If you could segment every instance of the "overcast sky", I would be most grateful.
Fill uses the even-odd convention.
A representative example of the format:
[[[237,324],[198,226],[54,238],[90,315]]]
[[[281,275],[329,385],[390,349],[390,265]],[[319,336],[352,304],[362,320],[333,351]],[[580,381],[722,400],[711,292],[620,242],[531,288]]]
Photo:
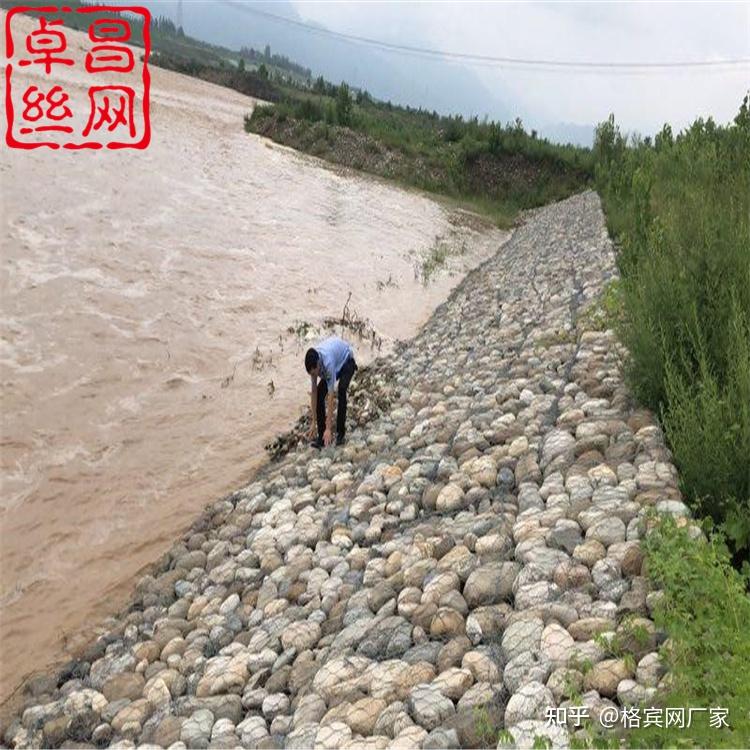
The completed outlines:
[[[750,2],[487,2],[320,2],[316,0],[292,0],[302,20],[322,24],[330,29],[393,42],[475,54],[513,57],[612,62],[706,60],[750,57]],[[651,134],[667,121],[680,128],[699,116],[711,115],[722,123],[732,118],[750,84],[750,65],[731,71],[661,71],[643,75],[603,73],[547,72],[472,66],[486,87],[511,92],[526,119],[591,124],[602,120],[612,111],[625,129]],[[404,60],[419,66],[419,60],[404,56]]]

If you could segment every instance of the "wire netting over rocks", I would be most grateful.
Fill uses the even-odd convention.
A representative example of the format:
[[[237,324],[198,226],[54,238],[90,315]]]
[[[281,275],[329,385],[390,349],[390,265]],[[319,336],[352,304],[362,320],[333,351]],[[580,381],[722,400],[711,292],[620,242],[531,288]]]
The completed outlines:
[[[639,543],[650,506],[687,516],[663,437],[651,416],[634,408],[619,373],[619,348],[612,333],[581,330],[582,314],[614,273],[614,258],[596,195],[589,192],[531,213],[498,255],[467,277],[413,341],[380,365],[389,389],[388,402],[362,426],[352,426],[346,446],[318,451],[300,446],[267,467],[252,484],[213,504],[138,586],[130,609],[60,674],[38,679],[26,685],[27,708],[5,731],[5,741],[16,747],[83,743],[188,747],[368,748],[530,746],[539,734],[560,748],[578,732],[574,710],[558,725],[547,725],[548,712],[578,706],[593,724],[625,707],[655,700],[664,671],[656,650],[663,639],[648,616],[660,593],[648,591]]]

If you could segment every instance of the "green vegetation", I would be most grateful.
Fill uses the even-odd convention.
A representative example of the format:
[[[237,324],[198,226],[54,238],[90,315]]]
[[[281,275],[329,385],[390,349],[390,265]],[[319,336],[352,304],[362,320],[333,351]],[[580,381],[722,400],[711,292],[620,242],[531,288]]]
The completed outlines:
[[[603,199],[611,232],[619,244],[623,317],[619,329],[631,355],[626,366],[629,383],[638,399],[660,414],[680,472],[684,494],[698,515],[709,515],[727,536],[737,563],[750,554],[750,112],[747,97],[732,124],[723,127],[700,119],[675,138],[667,125],[654,139],[634,139],[629,146],[612,119],[598,126],[595,147],[597,184]]]
[[[366,91],[353,93],[345,83],[335,87],[320,76],[310,89],[285,86],[280,101],[272,105],[256,107],[245,123],[246,129],[334,162],[350,166],[449,198],[463,206],[487,215],[502,226],[509,226],[519,211],[566,197],[588,185],[593,173],[591,150],[572,146],[560,146],[538,137],[534,131],[526,133],[520,120],[507,125],[458,116],[444,117],[436,113],[375,101]]]
[[[482,705],[473,707],[474,729],[476,736],[480,742],[482,747],[495,747],[498,743],[501,730],[496,724],[486,706]]]
[[[336,86],[319,77],[313,83],[310,70],[266,48],[263,52],[244,47],[238,52],[190,38],[168,18],[154,17],[151,26],[151,64],[216,83],[275,104],[257,107],[245,122],[246,130],[262,134],[306,152],[440,195],[470,210],[484,214],[500,226],[511,226],[519,211],[561,199],[588,186],[594,174],[591,149],[556,145],[525,131],[520,121],[504,126],[497,123],[452,116],[375,101],[367,92],[351,90],[346,83]],[[85,30],[94,16],[72,12],[58,14],[67,26]],[[19,5],[46,6],[45,0],[0,0],[0,6],[7,8]],[[143,46],[143,26],[132,20],[132,43]],[[65,5],[74,9],[88,4],[73,0]]]
[[[227,87],[249,96],[270,100],[278,99],[278,91],[276,86],[268,80],[267,74],[246,70],[242,58],[237,67],[224,65],[217,66],[213,64],[200,62],[196,57],[186,58],[170,55],[159,51],[152,53],[151,63],[160,67],[171,70]]]
[[[270,66],[280,71],[284,71],[295,76],[298,81],[303,82],[309,82],[311,78],[311,73],[310,69],[296,63],[283,55],[272,53],[269,45],[266,45],[263,53],[250,47],[241,47],[239,54],[241,63],[247,61],[257,66],[258,73],[263,75],[263,70],[268,77],[268,67]]]
[[[444,268],[449,259],[456,256],[463,256],[466,252],[466,246],[464,241],[460,245],[455,242],[446,241],[440,238],[436,238],[429,250],[419,260],[415,267],[415,276],[421,279],[423,284],[428,284],[433,277],[440,269]]]
[[[620,330],[624,322],[623,298],[622,285],[620,279],[614,279],[607,283],[599,297],[579,313],[576,322],[577,329],[591,331]]]
[[[664,595],[655,612],[655,624],[671,636],[661,654],[670,672],[670,691],[660,699],[664,705],[689,708],[728,708],[728,728],[711,727],[709,710],[697,714],[689,728],[651,726],[630,731],[628,741],[634,747],[750,747],[750,648],[748,580],[750,545],[750,110],[747,96],[733,122],[725,127],[701,119],[675,137],[668,125],[653,139],[625,139],[612,118],[599,126],[595,145],[596,179],[612,234],[618,244],[622,280],[601,304],[629,350],[626,375],[636,396],[660,415],[679,470],[684,495],[710,534],[708,541],[697,539],[669,518],[662,519],[644,541],[649,576]]]
[[[609,228],[618,246],[621,280],[610,283],[598,301],[580,313],[577,329],[616,328],[627,348],[626,377],[637,398],[659,414],[679,469],[684,495],[710,532],[708,540],[697,539],[669,518],[660,520],[643,541],[649,577],[664,594],[653,615],[658,627],[671,635],[661,654],[670,672],[669,693],[659,699],[673,707],[728,709],[728,728],[713,728],[703,712],[687,728],[650,726],[629,731],[628,744],[634,747],[750,747],[750,598],[747,594],[750,552],[750,97],[746,97],[733,123],[723,127],[702,118],[676,136],[668,125],[654,138],[625,138],[612,117],[598,127],[594,150],[553,144],[525,131],[520,121],[505,125],[380,103],[364,92],[312,78],[309,70],[281,56],[246,48],[235,52],[188,37],[168,19],[156,18],[151,27],[153,63],[275,103],[256,107],[245,121],[246,129],[333,161],[416,187],[488,216],[501,226],[510,226],[519,211],[563,198],[595,182],[603,201]],[[487,745],[512,741],[487,706],[474,710],[476,734]],[[627,646],[647,641],[648,633],[637,625],[612,638],[596,638],[608,654],[634,660]],[[349,310],[348,300],[341,317],[325,321],[377,341],[370,322]],[[418,269],[425,280],[449,258],[451,248],[436,242]],[[283,455],[305,430],[302,424],[269,447],[273,455]],[[561,330],[536,342],[541,347],[574,343],[577,331]],[[618,738],[572,738],[571,747],[617,746]],[[69,26],[85,30],[93,16],[66,12],[60,16]],[[43,6],[45,0],[0,0],[4,9],[23,4]],[[311,325],[303,320],[288,330],[303,339]],[[585,675],[593,666],[588,659],[568,665]],[[133,43],[143,45],[143,27],[133,22]],[[255,370],[266,366],[258,350],[251,361]],[[580,701],[579,685],[566,686],[574,701]],[[65,4],[76,10],[82,3],[72,0]]]
[[[708,540],[692,538],[686,527],[679,528],[672,518],[664,517],[642,542],[647,555],[649,578],[665,593],[654,612],[655,625],[670,634],[670,640],[663,645],[661,655],[670,673],[669,693],[661,697],[662,705],[689,708],[728,708],[727,727],[711,727],[709,710],[694,714],[691,726],[686,728],[653,726],[631,730],[628,741],[632,747],[750,747],[750,630],[750,597],[746,595],[747,577],[732,567],[729,552],[721,534],[712,534]]]

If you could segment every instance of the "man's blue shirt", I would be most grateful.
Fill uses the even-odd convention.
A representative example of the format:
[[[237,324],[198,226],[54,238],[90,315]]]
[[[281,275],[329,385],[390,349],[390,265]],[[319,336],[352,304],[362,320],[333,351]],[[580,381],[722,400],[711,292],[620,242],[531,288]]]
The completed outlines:
[[[340,338],[333,336],[323,341],[315,347],[320,357],[320,377],[326,381],[329,392],[333,391],[335,384],[337,375],[347,360],[353,353],[350,345]]]

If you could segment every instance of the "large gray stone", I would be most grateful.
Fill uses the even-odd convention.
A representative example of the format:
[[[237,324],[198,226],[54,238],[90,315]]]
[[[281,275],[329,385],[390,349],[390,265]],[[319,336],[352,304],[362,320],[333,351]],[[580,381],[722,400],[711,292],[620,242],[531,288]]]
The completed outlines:
[[[455,708],[452,701],[440,693],[438,689],[432,686],[423,684],[415,686],[411,691],[406,704],[409,712],[415,722],[430,731],[444,723],[449,717],[455,713]]]
[[[537,652],[540,646],[544,623],[539,617],[516,621],[506,628],[502,638],[501,645],[506,663],[521,653],[528,651]]]
[[[546,718],[546,708],[554,706],[554,699],[550,690],[540,682],[530,682],[521,687],[518,692],[511,696],[506,707],[505,716],[505,726],[512,726],[524,720],[542,720]]]
[[[476,568],[468,577],[463,589],[463,596],[468,606],[473,609],[478,606],[492,604],[510,600],[513,589],[513,584],[520,569],[520,565],[515,562],[493,562]]]

